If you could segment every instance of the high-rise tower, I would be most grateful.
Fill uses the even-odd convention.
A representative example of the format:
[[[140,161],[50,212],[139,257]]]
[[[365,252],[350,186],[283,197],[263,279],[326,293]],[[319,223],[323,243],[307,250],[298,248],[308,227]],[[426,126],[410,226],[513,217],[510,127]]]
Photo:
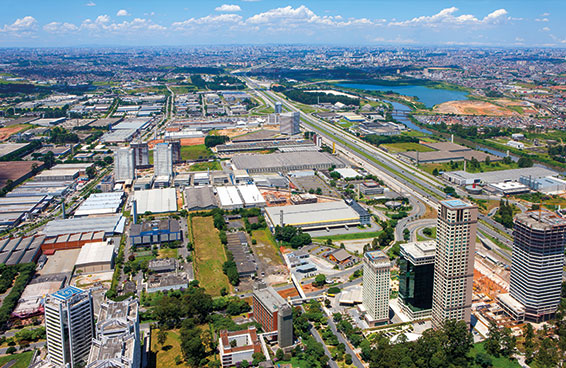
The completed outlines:
[[[432,328],[440,328],[447,319],[463,320],[470,324],[471,312],[473,279],[475,246],[478,211],[477,207],[458,199],[440,201],[437,224],[437,242],[435,258],[432,310]]]
[[[116,151],[115,158],[115,182],[133,180],[135,177],[135,173],[134,152],[132,148],[125,147],[121,147]]]
[[[389,319],[390,276],[390,272],[391,264],[388,256],[380,250],[366,252],[364,256],[363,281],[362,297],[363,305],[366,312],[366,319],[371,326],[387,323]]]

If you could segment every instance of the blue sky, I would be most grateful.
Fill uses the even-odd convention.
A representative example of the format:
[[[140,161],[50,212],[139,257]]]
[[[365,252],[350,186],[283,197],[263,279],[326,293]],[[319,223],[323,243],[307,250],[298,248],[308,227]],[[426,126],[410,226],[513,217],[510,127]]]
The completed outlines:
[[[0,14],[0,47],[27,46],[87,46],[91,45],[112,46],[181,46],[215,44],[257,44],[276,43],[356,45],[451,46],[463,45],[476,46],[529,46],[566,47],[566,24],[563,20],[566,10],[566,0],[477,0],[455,1],[427,0],[317,0],[310,1],[242,0],[225,1],[199,0],[2,0],[3,10]]]

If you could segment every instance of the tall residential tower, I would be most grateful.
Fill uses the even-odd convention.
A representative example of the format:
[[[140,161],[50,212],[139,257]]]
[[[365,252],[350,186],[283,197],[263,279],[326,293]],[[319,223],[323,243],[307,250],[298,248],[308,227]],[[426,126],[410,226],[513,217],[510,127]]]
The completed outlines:
[[[440,201],[437,223],[437,242],[435,258],[434,278],[432,308],[432,328],[440,328],[447,319],[463,320],[470,324],[471,313],[473,278],[476,234],[478,210],[475,206],[458,199]]]
[[[362,305],[365,310],[367,322],[372,326],[388,323],[389,319],[390,276],[390,272],[391,264],[388,256],[380,249],[375,251],[370,251],[365,253],[364,258],[363,278]]]
[[[115,158],[115,182],[134,180],[135,176],[134,149],[127,147],[121,147],[116,151]]]

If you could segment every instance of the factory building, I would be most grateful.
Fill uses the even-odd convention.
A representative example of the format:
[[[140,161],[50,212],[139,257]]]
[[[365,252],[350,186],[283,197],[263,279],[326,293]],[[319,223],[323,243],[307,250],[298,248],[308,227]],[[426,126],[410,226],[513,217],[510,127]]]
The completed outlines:
[[[143,214],[147,212],[156,213],[160,213],[173,212],[177,211],[177,205],[176,188],[164,188],[162,189],[155,189],[135,191],[133,196],[137,203],[137,209],[138,213]]]
[[[75,212],[73,216],[88,216],[93,215],[116,214],[119,210],[123,203],[125,195],[125,192],[109,192],[105,193],[93,193],[83,202]]]
[[[267,154],[240,154],[236,155],[232,158],[232,162],[236,169],[246,170],[249,174],[262,173],[268,173],[287,172],[297,170],[314,170],[312,169],[323,170],[328,169],[333,166],[340,168],[346,167],[346,164],[339,159],[327,153],[314,151],[304,151],[302,152],[290,152]]]
[[[289,225],[306,229],[316,229],[347,226],[356,226],[361,224],[360,214],[349,205],[343,201],[335,201],[331,202],[327,202],[308,204],[273,207],[266,207],[266,220],[272,229],[278,225]]]
[[[82,248],[75,263],[75,272],[90,273],[103,272],[112,270],[114,265],[114,245],[106,242],[93,242],[85,244]]]
[[[170,219],[159,219],[161,220],[148,221],[141,224],[131,224],[129,237],[130,235],[131,244],[135,246],[144,246],[165,243],[182,240],[182,232],[178,221]]]

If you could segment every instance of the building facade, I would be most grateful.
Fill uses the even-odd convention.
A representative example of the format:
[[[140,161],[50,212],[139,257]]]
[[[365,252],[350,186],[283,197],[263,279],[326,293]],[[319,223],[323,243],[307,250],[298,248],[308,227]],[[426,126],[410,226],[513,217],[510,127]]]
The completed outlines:
[[[432,328],[440,328],[447,319],[465,320],[469,325],[471,316],[472,293],[476,234],[478,210],[476,206],[470,204],[457,199],[441,201],[439,209],[437,223],[437,242],[435,260],[432,311]]]
[[[280,133],[287,135],[294,135],[300,133],[300,112],[289,112],[287,113],[282,113],[279,118],[280,124]]]
[[[133,149],[134,157],[134,164],[136,168],[141,167],[145,167],[149,166],[149,148],[147,142],[132,142],[129,146]]]
[[[88,357],[94,335],[94,325],[92,297],[90,291],[80,289],[73,286],[69,286],[47,296],[45,303],[45,321],[48,355],[51,363],[58,366],[67,366],[71,368],[84,366]]]
[[[284,299],[272,288],[261,283],[254,286],[253,297],[253,314],[256,321],[261,324],[265,332],[278,331],[278,342],[281,348],[292,345],[293,341],[293,331],[292,310]]]
[[[365,310],[367,322],[372,326],[388,323],[389,319],[390,276],[390,272],[391,264],[388,256],[380,250],[365,252],[364,257],[362,301],[362,305]]]
[[[245,330],[231,332],[224,330],[220,331],[219,344],[218,343],[220,354],[222,367],[231,367],[236,366],[245,360],[252,363],[254,353],[261,353],[262,351],[261,344],[257,335],[257,330],[253,326]]]
[[[561,299],[561,290],[564,259],[564,250],[566,238],[566,220],[551,212],[543,211],[535,211],[517,215],[514,224],[514,242],[512,256],[510,286],[509,292],[512,298],[524,305],[525,319],[536,322],[546,321],[552,317],[556,311]]]
[[[173,159],[172,146],[167,143],[160,143],[155,145],[154,154],[154,175],[157,177],[167,177],[171,178],[173,174]]]
[[[436,241],[432,241],[409,243],[401,245],[399,261],[399,296],[398,300],[401,308],[411,319],[418,319],[430,316],[432,309],[432,295],[434,275],[434,261],[435,257]]]
[[[115,158],[115,181],[127,181],[134,180],[135,176],[134,151],[130,148],[125,147],[121,147],[116,151]]]

